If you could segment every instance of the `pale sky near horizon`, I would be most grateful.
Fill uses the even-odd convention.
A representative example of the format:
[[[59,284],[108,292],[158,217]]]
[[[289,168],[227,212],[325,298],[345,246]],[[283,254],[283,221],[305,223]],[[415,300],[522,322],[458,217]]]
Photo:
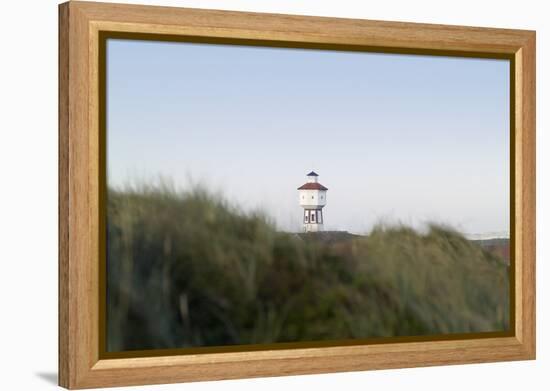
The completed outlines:
[[[450,225],[467,234],[509,233],[509,61],[503,60],[404,55],[122,40],[109,39],[107,47],[107,146],[108,184],[113,187],[136,181],[153,181],[160,176],[171,179],[179,187],[188,188],[191,182],[200,182],[246,210],[260,208],[267,211],[281,230],[300,231],[302,214],[296,188],[303,184],[309,171],[316,170],[321,183],[329,188],[324,213],[326,229],[366,233],[377,223],[404,223],[418,228],[431,221]]]

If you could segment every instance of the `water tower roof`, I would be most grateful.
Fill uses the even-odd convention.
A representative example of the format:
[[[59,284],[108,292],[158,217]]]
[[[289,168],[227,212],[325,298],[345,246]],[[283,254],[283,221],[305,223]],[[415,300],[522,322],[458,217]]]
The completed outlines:
[[[329,189],[317,182],[308,182],[297,189],[300,190],[327,190]]]
[[[306,175],[309,176],[313,176],[318,177],[319,175],[313,171],[312,171],[308,174]]]

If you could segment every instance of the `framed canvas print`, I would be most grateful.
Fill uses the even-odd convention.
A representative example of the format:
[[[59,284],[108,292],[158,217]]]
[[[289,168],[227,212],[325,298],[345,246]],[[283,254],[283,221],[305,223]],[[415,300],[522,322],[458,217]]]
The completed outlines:
[[[70,1],[59,6],[59,154],[59,238],[59,382],[68,389],[530,359],[535,359],[535,32],[529,31],[96,3]]]

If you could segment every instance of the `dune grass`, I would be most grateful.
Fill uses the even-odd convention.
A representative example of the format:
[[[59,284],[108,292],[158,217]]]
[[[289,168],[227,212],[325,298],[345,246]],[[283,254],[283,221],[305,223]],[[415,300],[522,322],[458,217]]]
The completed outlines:
[[[508,330],[509,324],[509,273],[507,265],[500,259],[448,228],[432,225],[424,235],[406,227],[376,227],[369,235],[329,244],[290,233],[279,232],[263,213],[246,213],[201,188],[186,192],[179,192],[168,186],[140,186],[109,190],[107,222],[107,297],[107,351],[304,341]]]

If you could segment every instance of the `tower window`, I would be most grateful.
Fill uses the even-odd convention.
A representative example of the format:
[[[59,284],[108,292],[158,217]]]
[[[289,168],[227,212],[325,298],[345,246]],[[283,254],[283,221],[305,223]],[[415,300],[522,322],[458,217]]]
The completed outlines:
[[[312,222],[315,222],[315,212],[312,212],[311,219]]]
[[[311,198],[314,199],[314,196],[312,194]]]

